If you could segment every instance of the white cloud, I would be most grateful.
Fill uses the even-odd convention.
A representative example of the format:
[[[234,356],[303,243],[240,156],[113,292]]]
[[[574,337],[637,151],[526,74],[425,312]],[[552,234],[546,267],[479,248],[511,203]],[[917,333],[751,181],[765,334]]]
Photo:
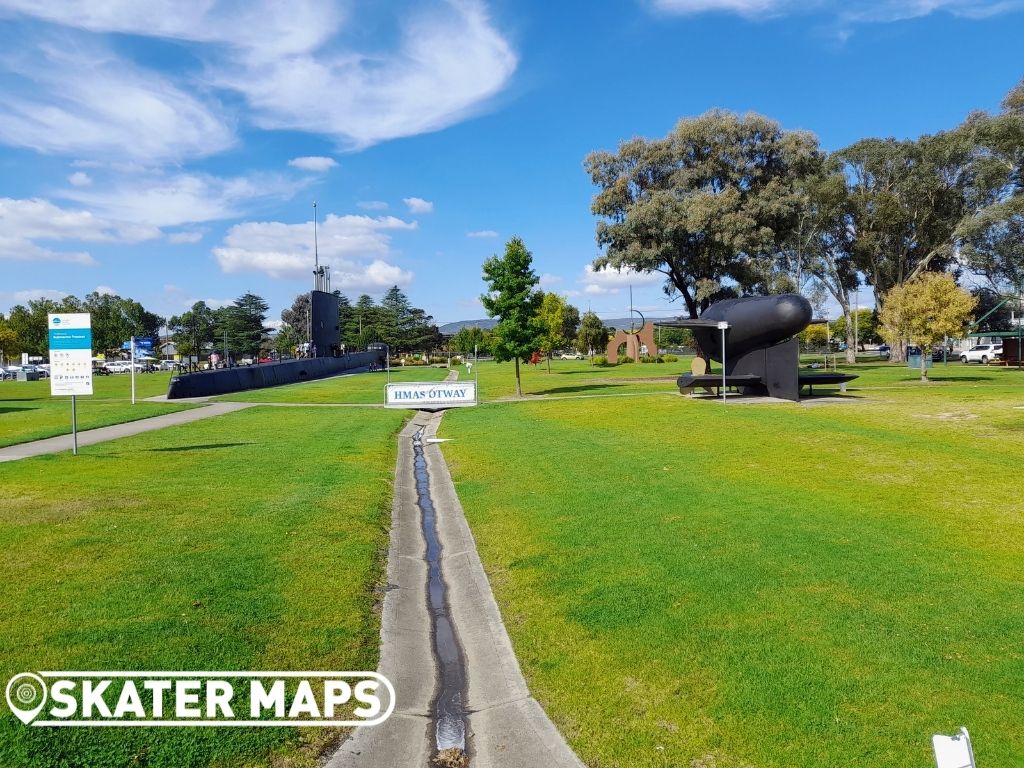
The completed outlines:
[[[332,137],[344,148],[357,149],[390,139],[441,129],[475,114],[508,83],[517,65],[517,55],[491,22],[483,0],[432,0],[389,5],[385,18],[373,3],[341,3],[211,0],[190,4],[186,14],[175,0],[47,0],[0,0],[0,14],[41,18],[57,30],[46,44],[21,44],[25,54],[1,56],[0,66],[15,74],[4,86],[5,97],[0,109],[0,140],[46,152],[75,152],[171,162],[218,152],[235,143],[233,110],[259,128],[311,131]],[[97,33],[161,39],[174,47],[179,65],[173,73],[160,73],[135,65],[121,49],[95,49]],[[216,98],[218,88],[229,91],[230,110]]]
[[[212,309],[217,309],[234,304],[234,300],[225,298],[206,298],[198,299],[189,299],[187,306],[191,307],[195,302],[202,301]]]
[[[381,201],[360,201],[356,203],[358,207],[365,210],[384,210],[388,208],[388,203]]]
[[[539,281],[541,286],[546,288],[563,282],[563,278],[557,275],[545,273],[539,276]]]
[[[46,299],[58,301],[70,295],[68,292],[56,289],[43,289],[37,288],[18,291],[12,294],[15,303],[24,304],[31,300]]]
[[[399,24],[393,49],[357,50],[337,42],[289,56],[243,55],[219,63],[209,74],[217,85],[241,93],[253,111],[253,120],[261,128],[309,131],[335,137],[344,148],[361,149],[382,141],[442,129],[475,113],[506,85],[517,65],[517,57],[506,40],[494,29],[480,0],[449,0],[412,4],[412,8],[395,14]]]
[[[339,287],[343,290],[355,293],[379,293],[395,285],[402,287],[411,284],[413,277],[413,273],[379,259],[375,260],[361,268],[348,268],[340,270],[332,270],[332,286]]]
[[[498,233],[493,230],[478,230],[476,231],[471,231],[466,233],[466,237],[471,238],[493,238],[498,237]]]
[[[391,254],[389,232],[416,229],[416,224],[392,216],[378,217],[328,214],[318,227],[318,246],[320,263],[332,267],[332,287],[345,291],[376,291],[394,284],[405,285],[411,281],[412,274],[387,261]],[[247,222],[231,227],[221,246],[213,249],[214,255],[224,272],[232,273],[248,271],[263,272],[275,278],[303,279],[311,274],[314,261],[313,244],[313,225],[312,221],[300,224],[287,224],[280,222]]]
[[[288,165],[302,170],[320,173],[325,172],[337,166],[337,162],[332,157],[318,156],[304,156],[294,158],[288,161]]]
[[[408,197],[402,199],[411,214],[425,214],[433,212],[433,203],[424,199],[417,197]]]
[[[91,265],[96,263],[89,253],[79,250],[73,251],[55,250],[42,243],[63,242],[91,242],[96,243],[137,242],[159,236],[158,230],[100,217],[87,210],[62,208],[47,200],[37,198],[27,199],[0,198],[0,260],[64,262]]]
[[[733,12],[745,15],[757,15],[775,11],[781,8],[792,4],[792,0],[652,0],[652,6],[659,11],[677,14],[694,14],[712,11],[720,11]]]
[[[206,174],[180,173],[172,175],[137,175],[102,190],[71,189],[63,192],[62,197],[81,203],[109,218],[154,227],[170,227],[240,217],[253,206],[270,201],[282,201],[290,198],[306,184],[275,175],[254,175],[224,178]]]
[[[162,75],[138,67],[107,50],[95,48],[73,36],[70,41],[31,43],[20,53],[10,50],[0,57],[0,66],[8,72],[0,81],[6,95],[0,102],[0,142],[48,153],[72,153],[150,161],[175,161],[190,156],[203,156],[220,151],[234,144],[234,133],[215,108],[183,90]]]
[[[0,0],[0,8],[58,24],[94,32],[107,32],[226,45],[244,50],[250,55],[283,56],[315,49],[336,32],[343,18],[340,7],[330,3],[319,3],[314,0],[291,0],[287,3],[278,3],[271,0],[244,2],[209,0],[191,4],[184,14],[179,0],[148,0],[144,3],[130,0],[48,0],[44,4],[32,0]]]
[[[107,295],[114,296],[118,295],[117,291],[113,288],[109,286],[105,285],[98,285],[94,290],[95,293],[102,295]]]
[[[629,269],[618,270],[612,269],[595,270],[591,264],[586,264],[579,282],[584,285],[583,291],[587,295],[604,295],[617,294],[622,289],[631,286],[642,286],[658,284],[664,282],[664,276],[659,272],[645,273],[639,272]]]
[[[175,244],[191,244],[199,242],[203,237],[203,233],[198,231],[183,231],[179,232],[175,232],[168,235],[168,241]]]
[[[1008,12],[1024,6],[1020,0],[881,0],[849,0],[842,2],[835,0],[817,0],[813,2],[798,0],[651,0],[652,7],[658,11],[671,14],[690,15],[708,12],[726,12],[754,18],[803,13],[826,13],[846,23],[894,21],[920,17],[943,11],[958,16],[973,18],[981,18]]]
[[[74,186],[78,187],[89,186],[92,184],[92,179],[86,172],[78,171],[71,174],[68,178],[68,182]]]

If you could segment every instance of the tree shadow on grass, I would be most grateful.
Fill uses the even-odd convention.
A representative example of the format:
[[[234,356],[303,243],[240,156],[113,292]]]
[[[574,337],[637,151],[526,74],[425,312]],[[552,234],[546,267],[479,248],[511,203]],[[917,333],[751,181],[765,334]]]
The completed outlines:
[[[576,393],[611,388],[619,388],[626,385],[620,384],[609,384],[596,384],[573,386],[557,387],[540,390],[530,393],[536,395],[553,394]]]
[[[219,443],[191,445],[145,449],[150,452],[181,452],[195,450],[205,450],[226,448],[256,444],[252,442],[234,442],[232,443]]]
[[[0,406],[0,414],[15,412],[35,410],[39,410],[39,407],[35,406],[13,407],[15,406]]]

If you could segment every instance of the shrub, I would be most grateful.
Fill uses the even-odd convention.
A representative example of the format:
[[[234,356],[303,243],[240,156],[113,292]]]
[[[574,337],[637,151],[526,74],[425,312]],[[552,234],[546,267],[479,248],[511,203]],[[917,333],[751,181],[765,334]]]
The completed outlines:
[[[618,364],[630,364],[635,362],[633,358],[627,355],[624,355],[618,358]]]
[[[603,355],[595,355],[592,360],[593,364],[599,366],[607,366],[608,364],[607,357]]]
[[[677,362],[679,358],[675,355],[669,354],[665,354],[667,355],[663,355],[661,359],[666,363],[673,363]]]
[[[649,355],[643,355],[639,358],[641,363],[660,363],[664,362],[663,358],[659,356],[656,357],[648,354]]]

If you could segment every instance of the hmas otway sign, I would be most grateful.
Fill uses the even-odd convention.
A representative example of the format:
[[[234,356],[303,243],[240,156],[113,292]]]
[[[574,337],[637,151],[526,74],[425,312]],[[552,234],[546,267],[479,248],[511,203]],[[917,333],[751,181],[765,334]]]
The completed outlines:
[[[386,407],[397,408],[441,408],[473,406],[477,404],[476,381],[456,381],[454,382],[416,382],[394,383],[386,385]]]

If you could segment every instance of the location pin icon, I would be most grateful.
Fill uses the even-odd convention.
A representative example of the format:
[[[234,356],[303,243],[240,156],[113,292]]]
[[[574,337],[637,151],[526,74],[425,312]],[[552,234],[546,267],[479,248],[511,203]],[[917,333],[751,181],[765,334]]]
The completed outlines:
[[[6,700],[11,710],[24,724],[28,724],[36,717],[47,701],[47,690],[46,685],[42,678],[32,673],[22,673],[13,677],[8,683],[6,690]]]

